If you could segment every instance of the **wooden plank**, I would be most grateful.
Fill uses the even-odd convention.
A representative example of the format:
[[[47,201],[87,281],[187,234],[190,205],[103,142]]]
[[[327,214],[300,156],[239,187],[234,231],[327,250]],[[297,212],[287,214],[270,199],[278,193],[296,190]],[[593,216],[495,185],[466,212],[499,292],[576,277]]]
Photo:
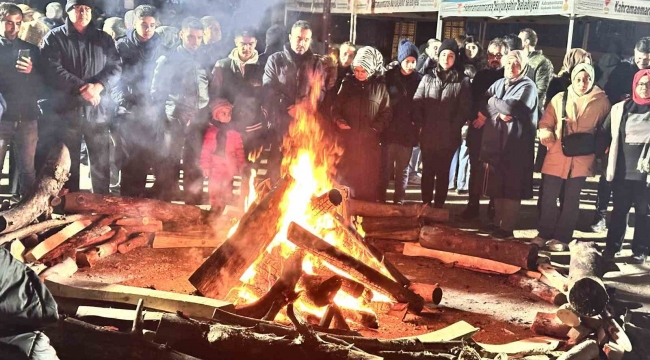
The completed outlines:
[[[183,234],[176,232],[167,232],[163,231],[155,234],[152,248],[204,248],[202,247],[214,248],[219,247],[226,239],[225,237],[219,238],[212,234],[203,233],[199,234]]]
[[[79,306],[76,312],[75,317],[83,319],[85,317],[94,317],[126,321],[132,321],[136,316],[136,310],[110,308],[90,306]],[[143,311],[143,321],[159,321],[162,317],[163,313],[159,312]]]
[[[568,281],[566,277],[562,275],[549,263],[542,263],[538,265],[538,269],[541,274],[543,274],[543,280],[539,279],[548,285],[552,286],[561,291],[566,293],[568,285]]]
[[[496,261],[458,254],[447,252],[427,249],[416,243],[405,243],[403,254],[407,256],[416,256],[437,259],[448,264],[454,264],[454,266],[470,270],[488,273],[510,275],[516,273],[521,270],[521,267],[502,263]]]
[[[505,344],[495,345],[492,344],[476,343],[486,351],[493,354],[497,354],[504,353],[508,355],[517,355],[524,356],[534,354],[544,354],[556,350],[560,344],[560,341],[556,339],[548,337],[534,337]]]
[[[223,301],[202,297],[134,287],[114,284],[108,284],[90,281],[69,279],[55,275],[46,279],[45,283],[52,294],[56,297],[83,299],[115,302],[136,305],[139,299],[143,299],[148,308],[170,312],[180,311],[184,314],[191,317],[211,318],[215,309],[219,308],[228,311],[234,311],[233,305]]]
[[[26,261],[30,262],[34,262],[38,260],[46,254],[85,228],[92,224],[93,220],[84,220],[76,221],[68,225],[60,231],[50,237],[25,254]]]
[[[464,321],[458,321],[458,322],[439,330],[424,334],[415,336],[400,338],[403,339],[417,339],[424,343],[432,343],[465,339],[468,339],[481,330]]]
[[[19,261],[24,263],[25,259],[23,255],[26,249],[24,245],[21,241],[16,239],[11,242],[10,247],[10,253],[13,257]]]

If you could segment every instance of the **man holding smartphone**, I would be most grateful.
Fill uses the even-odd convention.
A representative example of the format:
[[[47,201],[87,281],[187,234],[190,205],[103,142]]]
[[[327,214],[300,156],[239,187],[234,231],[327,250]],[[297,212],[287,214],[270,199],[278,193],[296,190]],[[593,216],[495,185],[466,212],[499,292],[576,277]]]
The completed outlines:
[[[37,47],[19,39],[18,34],[22,24],[23,14],[20,8],[12,3],[0,3],[0,91],[6,99],[7,109],[0,123],[0,162],[4,163],[7,147],[11,142],[16,161],[19,177],[20,193],[25,194],[31,187],[35,179],[34,158],[38,136],[37,119],[39,115],[37,103],[42,88],[40,74],[36,70],[38,62],[39,51]]]

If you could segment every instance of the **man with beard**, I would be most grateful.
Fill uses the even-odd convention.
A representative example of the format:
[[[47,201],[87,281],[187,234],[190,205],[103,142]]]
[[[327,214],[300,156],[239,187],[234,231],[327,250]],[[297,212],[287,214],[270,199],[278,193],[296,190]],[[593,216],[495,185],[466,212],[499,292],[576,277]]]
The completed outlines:
[[[263,84],[265,95],[265,107],[269,112],[273,131],[270,157],[268,163],[270,177],[274,183],[280,178],[280,170],[282,162],[281,146],[283,137],[287,134],[291,120],[295,117],[296,104],[308,97],[312,86],[312,79],[317,78],[325,80],[321,60],[309,50],[312,37],[312,31],[309,23],[301,20],[296,22],[292,27],[289,37],[289,44],[285,44],[284,50],[271,55],[266,65],[263,80]]]
[[[92,20],[92,0],[68,0],[65,8],[69,16],[65,24],[50,31],[44,39],[41,52],[46,72],[46,79],[54,90],[52,102],[55,111],[62,121],[58,129],[62,132],[62,140],[69,150],[71,158],[71,175],[65,187],[71,191],[79,191],[80,155],[82,136],[86,143],[90,156],[90,167],[93,192],[108,195],[110,182],[109,153],[109,124],[108,97],[105,96],[118,81],[121,73],[121,62],[113,41],[109,35],[97,29]]]
[[[494,82],[504,77],[504,70],[501,61],[502,57],[508,54],[509,48],[506,42],[501,38],[495,38],[489,44],[487,51],[488,68],[482,70],[477,73],[471,85],[474,108],[472,114],[474,117],[469,127],[467,138],[467,145],[469,149],[470,163],[469,199],[467,208],[462,212],[461,217],[466,220],[470,220],[479,217],[480,198],[482,193],[482,180],[483,168],[480,164],[479,158],[481,147],[481,142],[485,117],[478,115],[481,108],[484,107],[488,98],[486,92]]]
[[[117,131],[121,146],[120,155],[122,162],[121,195],[133,197],[142,196],[145,190],[146,178],[149,170],[152,166],[155,153],[154,138],[154,121],[156,112],[149,100],[149,94],[156,61],[163,53],[162,39],[155,31],[157,25],[156,8],[149,5],[140,5],[134,11],[134,29],[128,31],[126,36],[118,40],[116,46],[123,63],[123,71],[121,79],[113,94],[119,107],[118,114],[119,123]]]
[[[204,44],[201,49],[207,65],[213,67],[217,61],[227,56],[229,50],[228,46],[222,38],[222,31],[219,23],[214,16],[206,16],[200,19],[203,26],[203,40]]]
[[[163,125],[163,149],[156,173],[155,193],[160,200],[170,201],[179,190],[179,165],[182,157],[183,163],[183,173],[184,199],[185,203],[195,205],[201,203],[203,190],[203,173],[198,164],[205,131],[208,125],[210,115],[209,100],[209,85],[212,78],[211,68],[207,67],[203,54],[199,49],[203,41],[203,26],[197,18],[189,17],[183,21],[180,37],[183,43],[175,51],[158,59],[152,80],[151,95],[156,106],[164,108],[166,120]]]
[[[554,70],[552,62],[545,56],[543,54],[542,50],[537,50],[536,48],[538,41],[538,35],[533,29],[527,28],[520,31],[519,36],[522,42],[524,54],[528,57],[527,62],[528,64],[526,72],[526,76],[535,82],[538,92],[538,100],[540,115],[543,110],[543,106],[546,102],[546,93],[549,85],[554,75]]]

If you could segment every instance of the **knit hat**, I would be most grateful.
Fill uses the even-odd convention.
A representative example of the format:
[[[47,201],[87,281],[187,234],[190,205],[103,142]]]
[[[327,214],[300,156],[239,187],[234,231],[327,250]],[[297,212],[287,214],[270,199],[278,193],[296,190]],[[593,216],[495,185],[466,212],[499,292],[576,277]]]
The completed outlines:
[[[67,2],[65,8],[66,12],[68,12],[76,5],[84,5],[88,6],[92,8],[94,5],[94,1],[92,0],[67,0]]]
[[[217,98],[209,103],[211,110],[214,111],[224,106],[231,107],[233,106],[229,101],[224,98]]]
[[[383,58],[382,54],[376,49],[369,46],[367,46],[360,49],[357,53],[353,61],[352,65],[353,67],[358,66],[362,67],[367,73],[368,77],[372,77],[375,73],[384,74]]]
[[[456,41],[456,40],[449,38],[451,39],[447,39],[443,40],[438,50],[438,55],[439,55],[445,50],[449,50],[455,53],[456,54],[458,54],[458,45]]]
[[[416,59],[419,57],[419,53],[417,47],[411,43],[408,39],[402,39],[398,47],[398,56],[397,58],[399,63],[401,63],[408,57],[412,57]]]

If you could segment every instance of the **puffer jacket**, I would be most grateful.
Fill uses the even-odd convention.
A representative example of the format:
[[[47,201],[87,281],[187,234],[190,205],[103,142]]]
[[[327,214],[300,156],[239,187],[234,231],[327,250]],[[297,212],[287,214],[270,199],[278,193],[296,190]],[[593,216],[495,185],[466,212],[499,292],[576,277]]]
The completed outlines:
[[[526,76],[532,80],[537,85],[538,103],[541,106],[546,103],[546,94],[550,83],[554,76],[554,68],[552,62],[545,56],[543,54],[542,50],[537,50],[530,53],[528,59]],[[539,110],[543,110],[541,107]]]
[[[414,96],[414,118],[416,123],[422,129],[420,133],[420,146],[425,149],[436,150],[455,150],[462,144],[461,130],[469,116],[472,108],[472,98],[469,79],[455,69],[443,73],[437,68],[430,74],[425,75],[420,83]]]
[[[569,175],[573,178],[582,177],[589,177],[594,175],[594,168],[595,154],[582,156],[570,157],[564,156],[562,149],[563,128],[562,123],[562,107],[564,91],[554,96],[539,123],[539,138],[555,137],[555,141],[548,149],[541,173],[567,179]],[[595,133],[610,112],[610,104],[606,95],[597,85],[591,92],[578,99],[569,90],[567,95],[566,119],[569,133]]]
[[[154,104],[164,104],[166,118],[172,122],[176,122],[183,126],[193,123],[207,124],[208,118],[197,118],[208,112],[209,98],[209,87],[212,77],[210,68],[205,66],[201,52],[197,51],[193,52],[188,51],[181,45],[174,52],[161,56],[157,61],[152,80],[151,94]]]
[[[129,30],[126,36],[119,39],[116,43],[117,50],[123,62],[123,70],[121,78],[112,95],[117,104],[129,110],[134,106],[142,106],[146,104],[148,99],[151,88],[152,78],[156,64],[156,60],[166,52],[166,48],[162,44],[162,37],[155,33],[152,38],[145,42],[140,41],[137,37],[135,30]]]
[[[386,82],[389,95],[392,112],[392,118],[388,127],[384,132],[384,138],[386,142],[410,147],[417,146],[418,136],[418,128],[415,123],[413,98],[420,82],[423,76],[415,71],[409,75],[402,75],[399,65],[386,73]]]
[[[57,113],[61,114],[65,118],[81,121],[80,117],[92,123],[104,123],[109,121],[108,104],[110,100],[108,95],[119,79],[122,71],[122,65],[113,40],[109,35],[95,28],[94,22],[90,23],[84,34],[77,33],[69,19],[64,24],[50,31],[43,40],[43,45],[41,51],[41,58],[44,65],[46,81],[54,90],[51,95],[52,105]],[[100,105],[95,107],[81,97],[79,88],[88,83],[101,83],[105,88]]]
[[[334,119],[343,119],[352,129],[346,130],[346,134],[352,133],[356,131],[381,134],[388,125],[391,119],[390,98],[386,86],[385,78],[380,76],[376,76],[364,82],[358,81],[352,74],[344,79],[336,100],[333,112]]]
[[[234,130],[231,124],[223,124],[212,120],[210,125],[206,131],[200,157],[199,164],[204,173],[207,173],[211,179],[223,179],[231,178],[242,171],[246,165],[246,159],[244,153],[242,138],[238,132]],[[225,141],[225,144],[219,144],[219,140]],[[217,150],[221,147],[221,151]]]
[[[4,94],[6,100],[8,105],[8,109],[2,121],[36,120],[39,116],[37,102],[43,90],[43,86],[41,72],[40,51],[37,47],[18,38],[11,42],[5,38],[0,36],[0,93]],[[32,72],[28,74],[19,73],[15,67],[18,56],[18,51],[26,48],[30,53],[30,57],[33,65]]]

